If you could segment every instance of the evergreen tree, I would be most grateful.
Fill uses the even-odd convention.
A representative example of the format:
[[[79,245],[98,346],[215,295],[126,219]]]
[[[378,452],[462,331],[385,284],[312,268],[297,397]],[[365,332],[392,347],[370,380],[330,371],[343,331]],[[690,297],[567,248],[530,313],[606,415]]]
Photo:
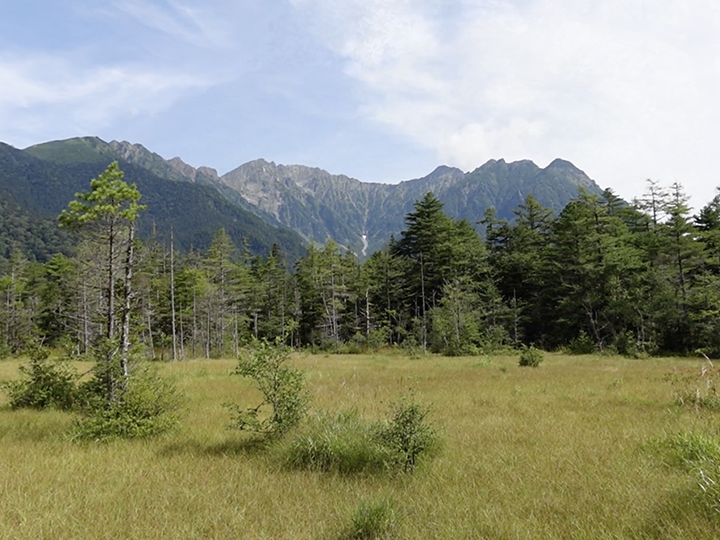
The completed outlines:
[[[628,295],[636,289],[635,282],[642,271],[641,255],[632,245],[625,222],[617,216],[612,215],[611,210],[599,197],[581,193],[580,197],[567,205],[553,226],[546,277],[550,296],[548,308],[553,315],[554,328],[550,330],[551,344],[556,345],[566,343],[584,332],[591,337],[598,349],[604,349],[627,331],[634,331],[634,318],[633,307],[638,300]]]
[[[427,349],[429,333],[429,312],[440,305],[445,284],[468,278],[476,287],[484,286],[484,291],[476,290],[487,296],[486,301],[495,299],[495,290],[490,278],[490,269],[485,247],[477,234],[466,220],[454,221],[444,213],[442,204],[431,193],[427,193],[423,199],[415,204],[415,210],[406,216],[407,227],[401,234],[401,239],[391,246],[391,255],[406,260],[403,278],[405,283],[406,301],[411,308],[410,317],[418,322],[419,338],[423,351]]]
[[[135,185],[129,185],[123,181],[123,174],[116,162],[112,162],[105,171],[90,183],[90,191],[86,193],[77,193],[75,198],[59,216],[60,225],[70,229],[88,231],[102,252],[103,260],[100,270],[105,276],[105,336],[107,340],[104,376],[108,401],[115,401],[118,389],[126,387],[129,376],[128,364],[130,348],[130,325],[134,256],[135,224],[140,212],[145,208],[138,203],[141,196]],[[117,326],[120,326],[120,357],[119,364],[120,374],[116,373],[113,366],[116,353]],[[116,283],[118,279],[122,284],[120,294],[121,305],[119,316],[116,307]]]

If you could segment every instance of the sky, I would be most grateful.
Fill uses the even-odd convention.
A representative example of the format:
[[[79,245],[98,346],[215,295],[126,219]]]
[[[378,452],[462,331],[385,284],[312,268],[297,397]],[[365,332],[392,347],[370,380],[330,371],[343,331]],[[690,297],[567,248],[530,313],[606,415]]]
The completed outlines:
[[[3,0],[0,27],[0,141],[22,148],[45,141],[90,135],[138,143],[168,159],[177,156],[193,166],[210,166],[221,174],[254,159],[318,167],[365,181],[394,183],[424,176],[441,164],[472,171],[490,159],[530,159],[543,168],[556,158],[570,160],[598,183],[628,200],[642,195],[650,178],[666,186],[679,181],[696,211],[712,199],[720,180],[720,3],[715,0],[103,0]]]

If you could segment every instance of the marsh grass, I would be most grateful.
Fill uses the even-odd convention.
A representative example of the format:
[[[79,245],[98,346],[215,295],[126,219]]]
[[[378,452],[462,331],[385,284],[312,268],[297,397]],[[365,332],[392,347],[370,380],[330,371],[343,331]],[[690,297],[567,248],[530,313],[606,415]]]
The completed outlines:
[[[338,412],[334,414],[322,411],[311,416],[305,426],[287,440],[277,445],[276,451],[279,459],[289,467],[295,469],[302,469],[347,475],[352,474],[375,474],[388,472],[395,458],[395,454],[392,449],[382,445],[374,433],[373,425],[360,418],[356,410]]]
[[[64,435],[73,422],[72,414],[53,411],[11,411],[6,401],[0,403],[0,539],[159,539],[182,538],[307,539],[336,538],[363,502],[391,498],[402,519],[394,524],[393,537],[410,539],[511,538],[533,539],[718,538],[720,523],[714,514],[695,505],[699,480],[692,470],[664,465],[662,456],[648,447],[648,442],[673,433],[711,433],[718,420],[715,411],[676,406],[667,373],[700,365],[695,361],[670,359],[634,360],[617,357],[547,355],[541,369],[529,370],[517,366],[517,356],[496,356],[488,366],[478,365],[477,358],[408,357],[379,355],[296,355],[291,363],[304,370],[315,410],[355,410],[364,420],[380,421],[396,398],[411,389],[423,403],[432,404],[432,420],[442,434],[443,448],[434,460],[411,475],[351,475],[287,469],[270,450],[250,443],[244,434],[226,430],[228,414],[221,404],[229,401],[250,407],[261,397],[249,382],[230,375],[236,364],[234,360],[190,361],[162,365],[162,372],[172,377],[188,401],[180,430],[152,440],[75,444]],[[0,379],[18,379],[18,361],[0,361]]]
[[[350,523],[343,532],[339,535],[340,540],[391,540],[394,536],[394,531],[397,526],[397,521],[393,498],[382,498],[375,500],[362,502],[354,512],[351,517]]]

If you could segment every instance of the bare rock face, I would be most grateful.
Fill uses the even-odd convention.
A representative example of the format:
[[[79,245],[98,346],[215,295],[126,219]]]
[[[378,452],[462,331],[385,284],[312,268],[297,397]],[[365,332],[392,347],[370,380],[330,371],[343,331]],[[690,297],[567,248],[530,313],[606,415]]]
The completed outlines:
[[[392,236],[404,228],[404,216],[430,191],[444,204],[445,212],[452,217],[476,224],[482,219],[487,209],[494,206],[498,218],[513,221],[515,209],[531,194],[545,207],[558,212],[583,189],[591,193],[601,194],[601,190],[595,182],[570,162],[557,159],[542,169],[528,159],[509,163],[502,159],[491,160],[471,172],[441,165],[427,176],[394,184],[365,183],[344,175],[335,175],[321,169],[299,165],[283,165],[261,159],[248,162],[220,177],[215,169],[207,167],[194,168],[178,157],[167,160],[138,144],[114,141],[110,143],[91,137],[43,144],[29,149],[39,157],[64,162],[75,160],[120,159],[142,167],[162,178],[179,182],[201,184],[215,189],[231,203],[253,213],[269,223],[289,228],[309,241],[324,243],[329,239],[358,253],[368,254],[382,248]]]
[[[258,211],[271,216],[281,224],[293,229],[307,239],[322,243],[331,238],[341,245],[365,254],[381,249],[391,236],[403,229],[405,216],[427,192],[433,192],[444,205],[447,213],[456,219],[466,219],[473,224],[481,220],[487,208],[494,207],[499,218],[513,220],[513,211],[531,193],[542,205],[559,212],[568,201],[577,196],[579,186],[598,194],[602,191],[586,174],[571,163],[557,159],[543,170],[530,160],[508,163],[503,160],[491,160],[473,171],[466,173],[456,168],[441,166],[425,177],[393,184],[366,183],[343,175],[333,175],[321,169],[295,165],[280,165],[261,159],[244,164],[222,176],[219,181],[225,188],[234,191]]]
[[[219,181],[219,177],[218,173],[216,169],[204,166],[202,166],[197,169],[198,174],[201,174],[216,181]]]

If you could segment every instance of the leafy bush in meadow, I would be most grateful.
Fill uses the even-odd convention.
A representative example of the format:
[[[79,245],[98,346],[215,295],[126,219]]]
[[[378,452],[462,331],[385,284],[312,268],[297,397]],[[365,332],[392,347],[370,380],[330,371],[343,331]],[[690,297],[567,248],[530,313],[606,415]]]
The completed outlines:
[[[97,382],[103,378],[97,376],[81,388],[83,399],[81,411],[82,415],[74,424],[73,437],[80,440],[106,440],[120,438],[143,438],[159,435],[175,427],[179,422],[178,415],[183,400],[172,381],[160,376],[155,369],[144,363],[135,366],[124,387],[118,389],[114,398],[110,400],[97,392],[102,391],[102,385]]]
[[[520,356],[519,362],[519,366],[524,367],[538,367],[544,359],[544,354],[542,350],[538,349],[533,346],[528,347],[523,345]]]
[[[290,348],[279,343],[271,344],[266,341],[261,341],[242,353],[235,373],[253,380],[263,395],[263,399],[256,407],[242,408],[235,404],[225,404],[234,413],[230,428],[248,431],[263,437],[277,437],[283,435],[300,423],[307,411],[309,396],[305,389],[304,373],[300,370],[286,365],[290,357]]]
[[[77,385],[78,375],[68,364],[60,360],[51,360],[49,351],[39,343],[31,343],[27,348],[30,359],[28,364],[19,366],[19,371],[25,376],[21,380],[8,382],[3,385],[8,395],[11,408],[15,409],[24,408],[42,409],[51,407],[63,410],[71,409],[75,404],[77,396]]]

